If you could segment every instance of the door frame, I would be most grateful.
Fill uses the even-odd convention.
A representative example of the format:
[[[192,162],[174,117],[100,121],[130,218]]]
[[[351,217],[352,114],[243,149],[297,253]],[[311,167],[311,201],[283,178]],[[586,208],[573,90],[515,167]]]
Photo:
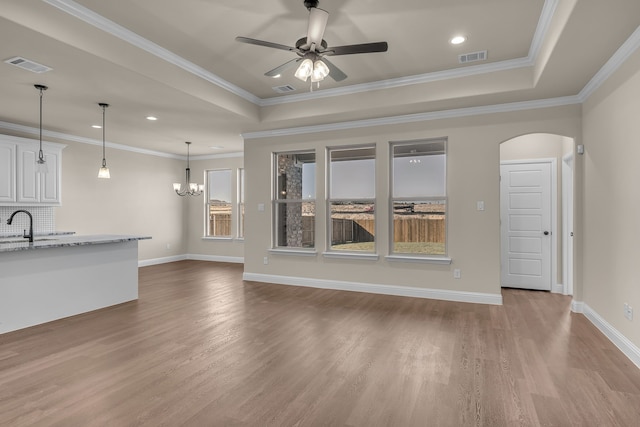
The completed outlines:
[[[563,233],[562,239],[563,257],[563,294],[568,295],[573,295],[574,287],[574,277],[573,270],[575,253],[574,252],[574,211],[575,207],[574,198],[574,182],[575,156],[573,152],[569,152],[562,157],[562,211]]]
[[[558,221],[558,205],[557,201],[558,193],[557,168],[557,158],[541,158],[539,159],[524,159],[500,161],[500,166],[504,165],[525,164],[538,164],[545,163],[550,164],[551,174],[551,249],[550,254],[551,260],[551,284],[550,291],[553,293],[564,293],[564,286],[557,283],[558,261],[557,247],[558,243],[557,239]],[[501,226],[500,228],[500,260],[502,260],[503,256],[502,250],[505,250],[504,239]],[[499,217],[502,222],[502,201],[501,199]],[[502,287],[502,271],[503,266],[501,264],[500,275],[500,283]],[[502,184],[502,180],[500,179],[500,191]]]

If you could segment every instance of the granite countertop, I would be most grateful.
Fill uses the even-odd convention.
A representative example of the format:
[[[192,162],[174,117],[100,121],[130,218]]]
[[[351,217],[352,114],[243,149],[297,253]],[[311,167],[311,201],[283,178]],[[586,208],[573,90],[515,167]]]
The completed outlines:
[[[6,238],[0,236],[0,252],[8,252],[26,250],[44,249],[77,246],[102,244],[113,243],[121,243],[131,241],[151,239],[151,236],[115,235],[74,235],[70,233],[66,234],[58,234],[36,235],[33,243],[29,243],[27,239],[14,237]]]
[[[72,235],[76,233],[72,231],[54,231],[52,232],[34,232],[34,239],[44,236]],[[24,233],[0,233],[0,240],[7,240],[13,238],[22,238]]]

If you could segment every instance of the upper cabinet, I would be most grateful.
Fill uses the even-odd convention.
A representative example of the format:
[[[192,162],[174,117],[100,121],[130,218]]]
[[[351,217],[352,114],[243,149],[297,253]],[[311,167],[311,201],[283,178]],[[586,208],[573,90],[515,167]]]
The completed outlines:
[[[36,169],[36,162],[39,152],[39,142],[28,139],[4,136],[0,135],[0,204],[41,205],[61,205],[61,173],[62,151],[65,145],[46,142],[42,143],[47,169],[47,173],[39,173]]]
[[[11,143],[0,139],[0,203],[10,203],[16,201],[16,147],[15,143]]]

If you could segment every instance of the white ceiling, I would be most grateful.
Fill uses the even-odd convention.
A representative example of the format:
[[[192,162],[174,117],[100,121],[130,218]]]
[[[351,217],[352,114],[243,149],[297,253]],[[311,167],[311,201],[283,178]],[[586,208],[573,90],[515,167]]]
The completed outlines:
[[[99,143],[103,134],[90,126],[101,122],[100,102],[108,102],[106,135],[109,143],[183,156],[185,141],[190,140],[193,155],[212,155],[242,151],[241,134],[491,105],[577,96],[640,25],[640,0],[443,0],[320,0],[320,6],[330,14],[324,38],[330,46],[388,41],[389,52],[334,57],[330,60],[349,76],[338,84],[328,77],[311,93],[308,85],[292,77],[294,68],[280,79],[267,78],[264,73],[295,57],[294,53],[236,42],[237,35],[290,45],[306,34],[308,12],[301,0],[143,0],[113,1],[89,0],[0,0],[0,60],[21,56],[53,68],[49,73],[37,74],[0,62],[0,129],[37,130],[39,116],[37,83],[49,86],[44,96],[44,136],[72,135],[81,141]],[[487,61],[461,65],[457,55],[487,49]],[[447,41],[457,33],[469,37],[467,43],[455,47]],[[289,84],[297,91],[284,95],[276,93],[271,87]],[[156,123],[144,119],[151,114],[159,117]]]

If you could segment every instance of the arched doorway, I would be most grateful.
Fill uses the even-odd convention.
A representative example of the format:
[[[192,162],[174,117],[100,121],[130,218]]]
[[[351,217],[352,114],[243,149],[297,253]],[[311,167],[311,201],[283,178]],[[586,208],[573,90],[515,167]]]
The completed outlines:
[[[500,147],[500,168],[501,172],[500,189],[501,251],[501,287],[544,290],[558,293],[573,294],[573,208],[574,204],[573,189],[573,165],[575,141],[571,138],[553,134],[537,133],[516,137],[502,143]]]

